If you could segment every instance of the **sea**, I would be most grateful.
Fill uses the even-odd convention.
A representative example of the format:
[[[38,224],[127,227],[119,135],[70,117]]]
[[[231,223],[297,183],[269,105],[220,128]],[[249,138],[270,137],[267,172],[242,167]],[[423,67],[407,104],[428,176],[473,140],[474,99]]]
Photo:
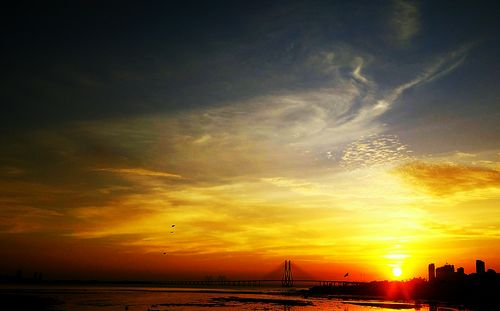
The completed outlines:
[[[443,305],[431,305],[412,301],[402,302],[349,298],[323,297],[312,297],[291,293],[280,288],[255,289],[243,288],[186,288],[123,286],[4,286],[0,288],[0,309],[2,305],[8,310],[25,310],[112,311],[153,311],[222,310],[226,311],[241,310],[254,310],[269,311],[273,310],[294,311],[326,310],[337,311],[372,311],[395,310],[444,311],[477,311],[466,307]]]

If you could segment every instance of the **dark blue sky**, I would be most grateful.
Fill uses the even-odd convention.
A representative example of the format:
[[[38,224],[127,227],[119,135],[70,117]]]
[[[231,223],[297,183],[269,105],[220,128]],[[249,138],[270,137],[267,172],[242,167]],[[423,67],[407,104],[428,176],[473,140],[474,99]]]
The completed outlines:
[[[410,78],[435,57],[470,45],[467,59],[459,73],[439,82],[439,95],[432,89],[433,97],[416,108],[405,107],[413,114],[424,113],[430,108],[439,112],[448,111],[452,104],[457,114],[480,115],[494,109],[498,94],[493,86],[498,84],[498,5],[493,1],[438,1],[407,2],[416,8],[414,13],[401,13],[406,7],[390,1],[359,1],[237,2],[232,1],[186,2],[92,1],[61,2],[49,3],[24,3],[3,12],[2,25],[2,125],[9,127],[34,127],[74,120],[86,120],[169,111],[222,103],[288,90],[309,89],[330,83],[332,77],[304,65],[317,51],[341,49],[367,57],[369,63],[364,69],[365,73],[377,80],[380,88],[390,88]],[[410,38],[398,37],[404,27],[418,27]],[[350,72],[350,64],[341,64],[341,71]],[[394,14],[400,14],[401,21],[393,22]],[[430,104],[431,100],[440,101],[440,105]],[[408,21],[416,23],[412,26],[404,25]]]

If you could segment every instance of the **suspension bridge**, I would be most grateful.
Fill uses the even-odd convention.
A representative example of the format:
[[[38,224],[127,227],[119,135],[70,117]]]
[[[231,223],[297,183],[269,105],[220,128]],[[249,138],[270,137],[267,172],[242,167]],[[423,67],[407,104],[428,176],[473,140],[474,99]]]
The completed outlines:
[[[199,280],[186,280],[164,281],[160,282],[164,285],[169,286],[207,287],[211,287],[215,286],[220,287],[278,287],[280,286],[285,288],[298,287],[327,286],[333,287],[350,286],[354,286],[363,284],[366,282],[358,282],[342,280],[325,280],[302,278],[294,279],[292,271],[292,265],[290,260],[285,260],[282,270],[282,274],[281,279],[259,279],[247,280],[249,279],[241,280],[229,280],[224,278]]]

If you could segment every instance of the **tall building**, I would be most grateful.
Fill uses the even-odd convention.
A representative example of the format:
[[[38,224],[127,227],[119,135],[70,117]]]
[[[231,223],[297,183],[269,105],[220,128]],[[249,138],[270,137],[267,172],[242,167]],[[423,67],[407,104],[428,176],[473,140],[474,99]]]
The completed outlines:
[[[451,265],[447,264],[445,265],[437,268],[436,271],[436,279],[441,280],[449,280],[454,278],[455,272],[454,265]]]
[[[458,269],[457,267],[457,274],[462,275],[464,275],[465,274],[464,269],[463,267],[459,267]]]
[[[481,274],[485,273],[485,263],[481,260],[476,260],[476,272],[477,274]]]
[[[435,267],[434,263],[430,263],[432,264],[429,264],[428,269],[428,276],[429,274],[428,278],[429,282],[430,282],[434,281],[436,276],[435,273]]]

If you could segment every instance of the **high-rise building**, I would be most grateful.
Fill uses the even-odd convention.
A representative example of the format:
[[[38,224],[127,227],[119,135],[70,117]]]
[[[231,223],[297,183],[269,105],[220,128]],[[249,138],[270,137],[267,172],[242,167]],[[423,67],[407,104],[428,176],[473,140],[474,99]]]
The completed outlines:
[[[429,264],[428,269],[428,278],[430,282],[434,281],[435,279],[435,267],[434,263],[430,263],[432,264]]]
[[[441,280],[446,280],[453,279],[455,274],[455,272],[454,265],[451,265],[447,264],[445,265],[437,268],[436,271],[436,279]]]
[[[462,275],[464,275],[465,274],[464,269],[463,267],[459,267],[458,269],[457,267],[457,274]]]
[[[485,263],[481,260],[476,260],[476,272],[477,274],[481,274],[485,273]]]

